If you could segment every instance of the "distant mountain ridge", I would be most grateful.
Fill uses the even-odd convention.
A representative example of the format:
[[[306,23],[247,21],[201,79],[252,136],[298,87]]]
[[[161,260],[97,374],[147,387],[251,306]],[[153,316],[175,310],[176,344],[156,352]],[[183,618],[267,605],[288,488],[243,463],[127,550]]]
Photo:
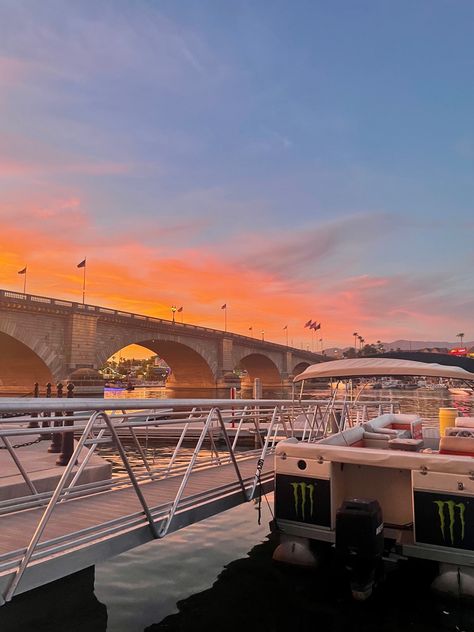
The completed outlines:
[[[447,349],[461,347],[460,342],[434,341],[424,341],[402,340],[398,340],[388,343],[382,343],[386,350],[391,348],[405,350],[416,350],[426,348],[449,348]],[[462,347],[470,348],[470,347],[474,346],[474,341],[463,341]]]
[[[420,341],[399,339],[391,342],[382,342],[385,351],[393,350],[414,351],[427,348],[429,349],[436,348],[441,349],[445,348],[449,349],[461,347],[460,342],[436,341]],[[324,352],[329,355],[336,355],[354,346],[350,346],[342,347],[334,347],[325,349]],[[465,347],[469,349],[474,346],[474,341],[463,341],[462,347]],[[374,345],[377,343],[369,343]]]

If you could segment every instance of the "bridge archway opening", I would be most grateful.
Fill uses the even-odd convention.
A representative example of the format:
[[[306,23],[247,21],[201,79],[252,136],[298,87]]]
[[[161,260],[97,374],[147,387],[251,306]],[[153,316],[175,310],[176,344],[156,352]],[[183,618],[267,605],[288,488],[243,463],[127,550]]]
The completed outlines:
[[[35,382],[39,383],[41,391],[45,390],[45,385],[49,382],[54,382],[54,378],[52,372],[43,360],[29,347],[15,338],[0,331],[0,392],[15,394],[24,394],[33,392]]]
[[[252,385],[255,378],[260,378],[262,385],[267,387],[276,386],[280,386],[282,381],[280,373],[277,367],[273,361],[264,354],[253,353],[246,356],[240,360],[237,370],[244,372],[244,376],[241,381],[243,387],[248,387]]]
[[[294,367],[293,371],[293,375],[296,376],[303,372],[304,370],[310,366],[310,363],[308,362],[300,362]]]
[[[133,352],[140,346],[143,351],[136,354],[142,359],[156,355],[163,361],[165,367],[169,368],[166,385],[171,388],[187,388],[191,389],[198,388],[215,388],[215,377],[206,359],[193,349],[184,344],[173,341],[155,339],[136,342],[132,345],[116,351],[109,359],[115,358],[115,362],[119,357],[133,357]],[[145,350],[151,352],[147,354]]]

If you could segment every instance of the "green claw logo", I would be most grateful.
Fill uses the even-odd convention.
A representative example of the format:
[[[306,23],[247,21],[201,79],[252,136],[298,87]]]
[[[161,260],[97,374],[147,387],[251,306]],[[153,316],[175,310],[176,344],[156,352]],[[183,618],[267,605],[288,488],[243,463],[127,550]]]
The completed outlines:
[[[294,503],[296,518],[301,517],[304,522],[307,508],[307,497],[306,490],[309,490],[309,514],[312,518],[314,510],[314,491],[315,487],[314,484],[308,484],[304,482],[297,483],[295,482],[291,484],[293,491]],[[300,505],[300,496],[301,498],[301,508]]]
[[[464,540],[465,530],[465,503],[456,503],[452,500],[446,501],[436,500],[438,501],[433,501],[438,510],[438,515],[440,522],[440,528],[444,542],[446,539],[446,534],[445,509],[445,505],[448,509],[449,525],[449,533],[451,545],[454,545],[454,528],[456,520],[456,514],[455,510],[457,507],[461,525],[461,540]]]

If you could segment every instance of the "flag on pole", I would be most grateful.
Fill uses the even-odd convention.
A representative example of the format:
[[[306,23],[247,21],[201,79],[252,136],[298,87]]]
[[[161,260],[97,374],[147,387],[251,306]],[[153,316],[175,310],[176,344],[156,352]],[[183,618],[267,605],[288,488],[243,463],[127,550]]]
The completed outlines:
[[[285,325],[283,328],[283,330],[287,330],[288,329],[288,325]]]
[[[317,330],[321,328],[321,323],[315,322],[310,325],[310,329]]]
[[[78,264],[77,263],[77,268],[85,268],[86,266],[86,259],[85,259],[82,261]]]
[[[312,321],[313,320],[309,320],[304,326],[305,328],[310,327],[311,329],[312,323],[313,325]]]
[[[18,271],[18,274],[22,275],[27,273],[27,267],[25,266],[22,270]]]
[[[253,327],[252,326],[248,328],[249,331],[253,331]]]
[[[226,304],[223,304],[221,307],[221,309],[226,309],[227,305],[226,307]]]
[[[183,311],[183,306],[182,306],[176,311],[179,313]]]

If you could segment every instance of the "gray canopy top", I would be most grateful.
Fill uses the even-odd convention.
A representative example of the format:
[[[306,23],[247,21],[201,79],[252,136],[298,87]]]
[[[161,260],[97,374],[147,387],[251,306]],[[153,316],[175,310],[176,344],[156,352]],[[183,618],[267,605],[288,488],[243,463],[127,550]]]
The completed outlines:
[[[469,381],[474,381],[474,374],[456,366],[442,365],[435,363],[428,363],[401,359],[381,358],[365,358],[363,359],[354,359],[338,360],[320,363],[309,366],[301,373],[294,378],[294,382],[299,382],[303,380],[319,378],[334,379],[348,379],[358,377],[409,376],[447,378]]]

